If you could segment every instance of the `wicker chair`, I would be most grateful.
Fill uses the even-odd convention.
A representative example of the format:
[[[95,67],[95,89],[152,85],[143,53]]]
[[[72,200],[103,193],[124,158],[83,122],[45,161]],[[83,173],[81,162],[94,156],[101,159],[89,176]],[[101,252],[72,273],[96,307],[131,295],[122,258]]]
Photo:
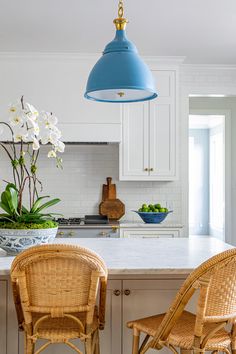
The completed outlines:
[[[188,276],[171,305],[167,313],[157,315],[128,322],[127,327],[133,329],[133,343],[132,354],[143,354],[147,352],[149,348],[159,350],[167,346],[171,351],[177,354],[176,348],[180,348],[181,352],[186,353],[203,353],[207,351],[230,353],[230,344],[233,354],[236,354],[236,326],[235,322],[236,316],[236,248],[219,254],[211,258],[198,267]],[[196,315],[184,310],[186,305],[194,293],[198,289],[198,298],[197,302]],[[141,333],[145,334],[144,340],[140,346],[139,342]],[[232,330],[228,331],[224,327],[229,323]]]
[[[11,277],[13,288],[13,294],[18,318],[19,328],[25,331],[25,354],[38,354],[53,343],[64,343],[73,349],[78,353],[83,354],[71,340],[78,339],[84,342],[86,354],[99,354],[99,339],[98,330],[104,328],[107,275],[107,269],[102,259],[95,253],[87,249],[75,246],[54,244],[33,247],[23,252],[15,258],[11,268]],[[44,339],[48,341],[35,352],[35,342],[39,339]],[[99,286],[100,290],[99,305],[97,309],[96,302]]]

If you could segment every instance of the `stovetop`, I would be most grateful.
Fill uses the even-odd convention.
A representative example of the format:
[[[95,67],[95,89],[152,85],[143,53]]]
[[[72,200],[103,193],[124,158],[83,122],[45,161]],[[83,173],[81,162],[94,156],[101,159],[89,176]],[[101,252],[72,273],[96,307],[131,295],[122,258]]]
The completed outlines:
[[[59,218],[56,220],[59,224],[59,226],[70,226],[89,225],[104,225],[109,224],[109,220],[108,217],[99,215],[85,215],[85,217],[83,218],[79,217],[67,218]]]
[[[80,225],[82,221],[82,218],[59,218],[56,220],[60,226],[68,226],[72,225],[73,226]]]

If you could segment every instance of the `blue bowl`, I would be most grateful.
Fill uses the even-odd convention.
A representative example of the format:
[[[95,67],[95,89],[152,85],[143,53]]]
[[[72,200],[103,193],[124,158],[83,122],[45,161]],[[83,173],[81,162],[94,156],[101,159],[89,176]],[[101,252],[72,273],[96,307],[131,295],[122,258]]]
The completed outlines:
[[[141,212],[133,210],[133,212],[137,213],[145,223],[151,223],[158,224],[165,220],[165,219],[169,213],[173,212],[174,211],[162,212],[157,212],[159,213],[153,212]]]

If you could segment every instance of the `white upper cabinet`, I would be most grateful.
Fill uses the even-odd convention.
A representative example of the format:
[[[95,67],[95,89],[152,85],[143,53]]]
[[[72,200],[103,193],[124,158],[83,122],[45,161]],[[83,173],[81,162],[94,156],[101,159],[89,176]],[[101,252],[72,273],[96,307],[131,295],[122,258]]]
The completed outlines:
[[[175,70],[157,70],[152,72],[155,78],[158,95],[157,99],[148,102],[138,103],[124,104],[122,112],[122,142],[120,145],[120,180],[146,180],[165,181],[177,179],[177,158],[176,123],[177,119],[176,102],[176,85],[177,83]]]

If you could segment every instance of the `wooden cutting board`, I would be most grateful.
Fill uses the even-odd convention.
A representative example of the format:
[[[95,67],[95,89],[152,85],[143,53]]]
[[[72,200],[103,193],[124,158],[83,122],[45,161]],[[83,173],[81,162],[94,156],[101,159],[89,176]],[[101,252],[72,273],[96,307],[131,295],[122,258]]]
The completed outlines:
[[[99,211],[100,215],[107,216],[109,219],[114,220],[119,220],[125,213],[125,207],[124,203],[117,198],[116,197],[116,185],[112,183],[112,179],[111,177],[107,177],[107,184],[103,184],[102,197],[102,201],[99,206]]]
[[[107,177],[106,180],[107,180],[107,184],[103,184],[102,196],[102,200],[104,201],[108,199],[116,199],[116,185],[114,184],[112,184],[112,179],[111,177]]]
[[[99,206],[99,211],[100,215],[109,216],[107,217],[111,220],[119,220],[125,213],[125,205],[118,199],[108,199],[106,200],[101,202]]]

